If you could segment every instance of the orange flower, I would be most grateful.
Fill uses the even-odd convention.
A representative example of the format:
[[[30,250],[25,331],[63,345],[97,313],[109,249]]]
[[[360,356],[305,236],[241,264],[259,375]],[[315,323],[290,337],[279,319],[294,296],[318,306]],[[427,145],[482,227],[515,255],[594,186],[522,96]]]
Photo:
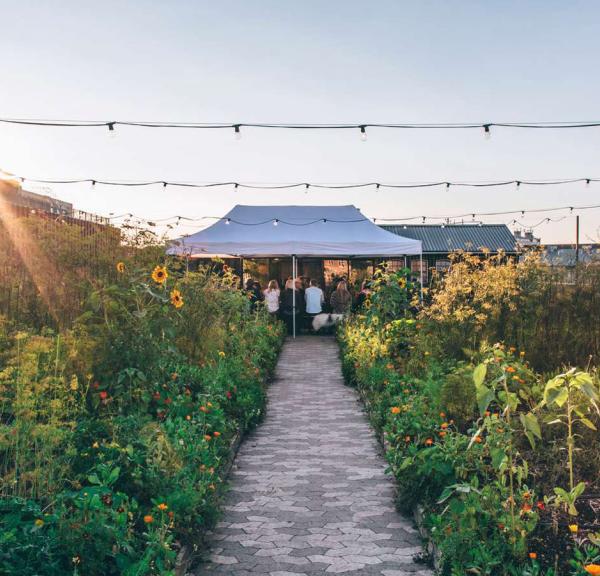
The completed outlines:
[[[475,437],[474,440],[477,443],[482,443],[482,439],[479,435]]]
[[[525,503],[524,505],[523,503],[522,509],[521,507],[523,513],[527,513],[531,512],[532,508],[531,504]]]
[[[600,576],[600,565],[598,564],[589,564],[584,566],[584,570],[590,574],[594,576]]]
[[[441,428],[444,429],[448,428],[448,423],[445,422],[441,424]]]
[[[180,290],[175,289],[171,291],[170,295],[170,299],[171,303],[174,307],[178,309],[182,307],[184,303]]]
[[[405,438],[405,442],[408,443],[411,441],[411,437],[410,436],[406,436]]]
[[[218,437],[222,434],[218,431],[214,431],[216,432],[213,432],[213,435],[214,437]]]
[[[208,408],[204,406],[200,406],[199,410],[204,413],[208,413]]]
[[[118,262],[116,265],[116,270],[120,273],[124,273],[125,269],[125,264],[122,262]]]
[[[512,373],[516,372],[516,369],[513,367],[511,366],[506,367],[506,372]]]
[[[396,406],[395,406],[391,408],[391,413],[394,414],[399,414],[401,411],[400,407]]]
[[[489,417],[491,414],[491,412],[489,411],[485,411],[484,414],[484,416]]]
[[[154,281],[158,284],[163,284],[168,277],[168,273],[166,268],[162,266],[158,265],[154,269],[151,276]]]
[[[386,367],[388,370],[392,370],[394,367],[395,366],[391,363],[387,363],[386,366]]]
[[[149,515],[145,515],[143,519],[144,523],[149,524],[153,523],[154,521],[154,520],[153,516],[148,514]]]
[[[204,438],[207,442],[211,440],[212,438],[211,436],[207,434],[208,435],[204,435]]]
[[[439,432],[439,436],[442,437],[444,437],[446,434],[447,433],[443,430]]]
[[[447,415],[443,412],[440,412],[439,416],[441,417],[439,418],[445,418],[446,416]]]
[[[571,533],[576,534],[577,534],[578,530],[578,525],[576,524],[570,524],[568,527]]]
[[[529,558],[533,560],[537,559],[537,553],[533,552],[530,552],[529,554]]]
[[[433,439],[431,438],[429,438],[425,440],[425,444],[428,446],[431,446],[433,443]]]
[[[161,503],[157,505],[157,508],[162,511],[166,511],[168,509],[168,505],[165,503]]]

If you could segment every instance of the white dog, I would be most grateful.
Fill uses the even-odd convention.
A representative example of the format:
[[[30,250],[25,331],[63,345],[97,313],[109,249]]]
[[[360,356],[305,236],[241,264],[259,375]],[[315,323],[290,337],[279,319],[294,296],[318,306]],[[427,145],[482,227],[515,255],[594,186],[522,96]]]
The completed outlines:
[[[344,316],[343,314],[332,314],[322,313],[317,315],[313,318],[312,325],[314,331],[317,332],[324,328],[329,328],[337,325],[343,320]]]

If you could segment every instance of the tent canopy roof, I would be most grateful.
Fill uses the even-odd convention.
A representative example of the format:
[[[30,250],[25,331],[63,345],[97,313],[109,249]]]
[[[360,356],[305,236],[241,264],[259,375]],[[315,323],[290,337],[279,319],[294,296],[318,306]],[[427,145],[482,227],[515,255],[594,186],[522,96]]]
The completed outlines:
[[[385,257],[421,254],[421,241],[402,237],[382,229],[367,218],[353,205],[335,206],[258,206],[236,205],[233,209],[213,225],[192,235],[178,239],[167,251],[171,254],[188,255],[194,257],[206,257],[216,254],[244,257],[319,256],[340,257]]]

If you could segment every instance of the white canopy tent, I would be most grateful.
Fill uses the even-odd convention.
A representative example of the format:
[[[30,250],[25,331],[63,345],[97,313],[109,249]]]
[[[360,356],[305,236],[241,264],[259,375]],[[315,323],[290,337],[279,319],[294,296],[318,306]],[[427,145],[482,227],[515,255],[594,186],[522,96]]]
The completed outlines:
[[[422,250],[421,241],[402,237],[382,229],[367,218],[353,205],[335,206],[258,206],[236,205],[233,209],[211,226],[194,234],[177,239],[168,250],[168,254],[192,257],[209,257],[213,255],[225,255],[244,258],[273,257],[291,257],[294,281],[296,276],[296,257],[307,257],[383,258],[411,255],[420,255],[422,268]]]

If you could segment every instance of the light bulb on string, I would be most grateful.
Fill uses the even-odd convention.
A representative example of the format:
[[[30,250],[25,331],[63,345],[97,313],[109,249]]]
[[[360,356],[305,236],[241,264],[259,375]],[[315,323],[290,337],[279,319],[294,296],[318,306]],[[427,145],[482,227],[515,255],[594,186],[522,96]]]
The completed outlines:
[[[225,223],[226,225],[230,225],[231,221],[231,219],[230,218],[226,218]]]
[[[484,130],[484,139],[486,140],[490,140],[491,138],[491,133],[490,126],[491,125],[487,124],[483,126]]]
[[[116,138],[115,123],[113,122],[111,122],[107,124],[109,132],[109,136],[111,139],[115,139]]]
[[[590,179],[588,178],[585,180],[585,184],[586,188],[589,188],[590,184]]]
[[[516,191],[520,191],[520,188],[521,182],[517,180],[515,182],[515,189]]]
[[[234,125],[234,131],[235,139],[237,140],[241,140],[242,136],[240,128],[242,127],[238,124],[236,125]]]
[[[362,142],[367,141],[366,125],[361,125],[360,128],[360,137]]]
[[[279,220],[278,219],[274,219],[273,224],[273,226],[278,226],[279,222]]]

